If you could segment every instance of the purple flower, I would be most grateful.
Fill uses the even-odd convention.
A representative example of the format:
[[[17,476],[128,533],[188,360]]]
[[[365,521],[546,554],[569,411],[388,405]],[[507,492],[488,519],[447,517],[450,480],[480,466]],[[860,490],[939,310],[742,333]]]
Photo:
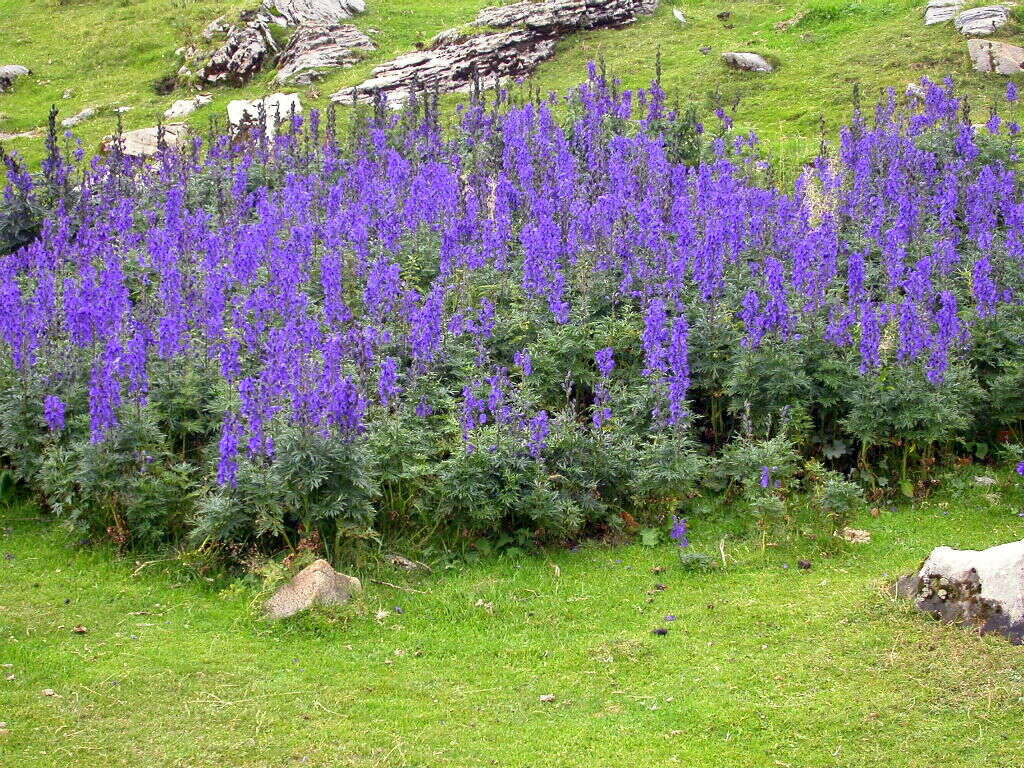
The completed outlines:
[[[44,401],[44,414],[46,422],[50,430],[55,432],[63,429],[65,424],[65,405],[59,397],[52,395],[47,395]]]
[[[1012,104],[1015,104],[1019,98],[1018,88],[1015,82],[1009,81],[1006,88],[1006,100]]]
[[[528,350],[524,349],[516,352],[513,357],[514,364],[520,368],[525,376],[529,377],[532,373],[532,358],[531,354]]]
[[[762,488],[770,488],[772,479],[771,476],[771,468],[767,466],[761,467],[760,484]]]
[[[688,547],[690,543],[688,536],[688,526],[686,518],[679,518],[673,515],[672,518],[672,526],[669,533],[669,537],[677,543],[680,548]]]
[[[608,378],[611,374],[615,367],[614,352],[613,348],[609,347],[597,351],[595,354],[595,359],[599,373],[602,378]]]
[[[1017,465],[1016,470],[1018,474],[1024,475],[1024,461],[1022,461]]]

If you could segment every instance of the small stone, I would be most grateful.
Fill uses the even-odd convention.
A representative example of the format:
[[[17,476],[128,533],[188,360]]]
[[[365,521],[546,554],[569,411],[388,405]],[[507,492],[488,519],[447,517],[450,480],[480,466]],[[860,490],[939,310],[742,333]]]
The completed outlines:
[[[667,628],[660,627],[652,630],[652,634],[658,636],[663,636],[667,635],[669,631]]]
[[[41,691],[41,695],[48,697],[52,697],[57,696],[55,690],[50,688],[46,688]]]
[[[556,700],[556,696],[553,694],[545,694],[539,696],[539,701],[542,703],[551,703]]]
[[[288,617],[317,605],[333,605],[346,603],[353,594],[362,591],[362,585],[358,579],[336,572],[326,560],[319,559],[301,571],[290,581],[278,589],[265,605],[267,617],[277,619]]]
[[[716,14],[716,18],[723,21],[728,20],[732,15],[730,11],[723,11]]]
[[[804,570],[808,570],[812,568],[812,564],[810,560],[802,559],[797,561],[798,568]]]
[[[770,73],[774,71],[774,67],[763,57],[759,54],[751,52],[725,52],[721,54],[726,64],[736,69],[753,72],[757,72]]]
[[[88,629],[83,625],[76,625],[72,630],[73,633],[78,634],[83,634],[83,635],[88,633]]]
[[[212,96],[205,94],[201,94],[190,99],[183,99],[175,101],[164,113],[164,117],[168,119],[181,119],[191,114],[201,107],[210,104],[213,100]]]
[[[680,9],[674,7],[673,11],[673,15],[677,21],[678,21],[682,24],[687,24],[687,20],[684,14]]]
[[[711,46],[704,45],[706,46],[700,46],[699,51],[704,55],[709,55],[712,51],[713,50]]]
[[[869,543],[871,540],[871,533],[865,530],[851,528],[847,527],[842,529],[840,533],[840,537],[849,542],[854,543]]]
[[[92,118],[97,114],[97,109],[90,107],[86,107],[76,114],[62,120],[61,123],[62,127],[69,128],[76,126],[85,121]]]

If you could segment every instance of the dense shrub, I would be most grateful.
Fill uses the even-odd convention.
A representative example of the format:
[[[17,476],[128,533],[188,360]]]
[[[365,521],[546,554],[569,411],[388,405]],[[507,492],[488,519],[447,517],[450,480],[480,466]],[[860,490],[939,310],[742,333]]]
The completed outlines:
[[[568,539],[634,524],[657,525],[688,508],[699,491],[725,491],[766,531],[791,515],[790,495],[801,485],[814,496],[824,527],[841,527],[859,496],[845,474],[913,490],[912,476],[959,448],[1020,441],[1024,360],[1024,203],[1015,169],[1017,127],[992,118],[985,129],[973,128],[951,86],[923,83],[925,98],[879,104],[871,123],[858,112],[837,143],[805,170],[792,190],[775,189],[755,136],[736,134],[724,108],[706,129],[692,111],[672,112],[660,87],[624,93],[597,71],[565,98],[517,102],[506,93],[468,105],[445,130],[432,103],[353,113],[350,131],[314,112],[271,143],[264,136],[214,137],[144,163],[116,154],[79,168],[52,139],[44,173],[34,178],[9,161],[0,274],[0,456],[57,516],[133,547],[181,539],[234,551],[318,542],[333,556],[350,541],[417,533],[518,542]]]

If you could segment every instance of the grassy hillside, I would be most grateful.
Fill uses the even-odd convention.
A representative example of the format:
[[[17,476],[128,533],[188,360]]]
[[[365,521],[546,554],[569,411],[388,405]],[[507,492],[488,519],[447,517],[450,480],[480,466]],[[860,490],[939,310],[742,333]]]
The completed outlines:
[[[761,550],[705,520],[692,520],[693,548],[719,556],[720,540],[730,568],[710,574],[683,573],[671,547],[590,547],[527,558],[494,560],[419,578],[361,571],[368,593],[353,607],[271,625],[253,618],[250,588],[189,580],[167,562],[130,563],[101,550],[76,548],[73,537],[37,520],[32,508],[0,509],[0,664],[0,721],[0,763],[25,768],[68,766],[410,766],[610,768],[618,766],[920,768],[953,764],[967,768],[1020,768],[1019,735],[1024,727],[1024,656],[1006,640],[936,623],[888,597],[883,587],[939,544],[980,548],[1022,536],[1020,479],[1004,476],[998,488],[975,487],[970,473],[960,482],[965,490],[858,520],[874,539],[829,559],[801,549]],[[800,555],[813,558],[810,571],[794,567]],[[415,591],[402,591],[370,581],[371,576]]]
[[[770,142],[770,153],[785,161],[806,156],[816,148],[822,119],[830,131],[848,117],[853,83],[859,83],[868,102],[885,86],[902,87],[924,75],[937,79],[952,74],[974,94],[978,116],[1003,93],[1005,77],[972,73],[963,37],[949,24],[924,28],[922,0],[714,0],[663,0],[656,14],[625,29],[581,34],[563,42],[556,58],[543,65],[534,82],[544,89],[561,89],[579,80],[589,59],[603,56],[628,87],[646,84],[653,74],[656,48],[662,47],[665,85],[683,98],[707,105],[710,93],[720,92],[727,102],[740,98],[736,127],[756,130]],[[245,0],[0,0],[0,34],[4,63],[22,63],[36,73],[10,94],[0,95],[0,133],[13,134],[41,128],[52,103],[67,117],[90,105],[101,109],[101,115],[76,129],[90,149],[116,125],[115,106],[134,106],[123,118],[127,129],[152,125],[172,100],[188,94],[156,95],[153,83],[177,69],[175,49],[196,39],[206,23],[224,13],[234,13],[253,4]],[[301,90],[306,104],[325,106],[330,92],[365,79],[373,66],[441,30],[467,21],[492,0],[454,0],[443,4],[418,0],[369,0],[369,11],[353,21],[377,41],[380,50],[352,69],[340,71],[324,82]],[[769,75],[736,73],[725,68],[717,55],[724,50],[756,50],[776,59],[779,71]],[[216,88],[214,105],[193,115],[192,122],[205,127],[210,115],[223,116],[225,103],[232,98],[253,97],[274,90],[269,72],[245,88]],[[39,140],[21,138],[5,141],[5,146],[38,158]],[[683,10],[690,23],[681,26],[671,13],[674,6]],[[1001,39],[1017,38],[1017,28],[1011,25]],[[781,30],[775,25],[798,19],[798,23]],[[733,14],[724,22],[715,16],[724,10]]]

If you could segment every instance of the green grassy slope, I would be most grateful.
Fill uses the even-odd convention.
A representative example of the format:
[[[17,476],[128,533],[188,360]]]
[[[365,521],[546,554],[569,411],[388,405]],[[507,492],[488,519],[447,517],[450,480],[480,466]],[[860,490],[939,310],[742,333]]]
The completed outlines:
[[[1021,768],[1019,735],[1024,729],[1024,654],[1005,640],[935,623],[886,596],[883,586],[939,544],[978,548],[1022,537],[1021,482],[1004,476],[1002,486],[942,497],[858,521],[874,539],[802,572],[792,565],[799,552],[761,554],[753,544],[726,540],[730,569],[710,574],[681,573],[670,547],[585,547],[582,551],[491,562],[404,582],[400,573],[377,576],[421,591],[413,594],[370,583],[361,604],[350,610],[270,624],[251,619],[249,591],[177,580],[160,562],[140,569],[103,551],[74,549],[71,538],[38,521],[28,507],[0,512],[0,656],[0,717],[9,733],[0,736],[0,764],[26,768],[66,766],[402,766],[610,768],[621,766],[888,768]],[[695,549],[718,554],[719,531],[692,520]],[[669,627],[668,636],[651,635],[657,626]]]
[[[647,84],[653,73],[656,48],[662,47],[665,86],[682,97],[706,105],[709,92],[720,91],[728,101],[741,97],[736,127],[757,130],[770,144],[770,154],[781,160],[804,158],[816,148],[822,117],[831,130],[848,118],[852,83],[859,82],[868,102],[886,85],[900,88],[924,75],[937,78],[952,74],[970,90],[982,121],[988,105],[1001,99],[1005,77],[972,73],[964,40],[950,25],[923,27],[923,1],[914,0],[663,0],[656,14],[627,28],[582,34],[563,42],[556,58],[543,65],[534,82],[544,89],[561,89],[581,79],[587,60],[603,56],[628,87]],[[104,109],[100,116],[77,129],[90,149],[116,125],[114,106],[135,106],[124,118],[127,129],[152,125],[172,100],[186,95],[157,96],[152,83],[177,69],[175,49],[196,39],[208,20],[252,5],[244,0],[0,0],[0,35],[3,63],[22,63],[35,71],[13,94],[0,95],[0,132],[11,134],[43,127],[50,104],[57,104],[65,117],[89,105]],[[370,0],[368,12],[353,20],[381,46],[361,64],[302,91],[306,104],[325,106],[330,93],[368,77],[373,66],[448,27],[470,20],[489,0],[455,0],[441,4],[419,0]],[[724,50],[756,50],[775,58],[780,68],[771,76],[727,71],[717,55]],[[222,116],[230,98],[253,97],[273,90],[269,73],[244,89],[217,88],[215,104],[192,117],[193,123],[205,127],[210,115]],[[38,139],[14,139],[4,144],[36,158],[40,152]],[[690,23],[681,26],[670,13],[675,6],[684,11]],[[802,21],[781,32],[775,25],[802,15]],[[1019,30],[1012,25],[1000,39],[1015,40]],[[715,17],[722,10],[733,14],[724,22]],[[713,48],[709,56],[700,52],[702,45]]]

